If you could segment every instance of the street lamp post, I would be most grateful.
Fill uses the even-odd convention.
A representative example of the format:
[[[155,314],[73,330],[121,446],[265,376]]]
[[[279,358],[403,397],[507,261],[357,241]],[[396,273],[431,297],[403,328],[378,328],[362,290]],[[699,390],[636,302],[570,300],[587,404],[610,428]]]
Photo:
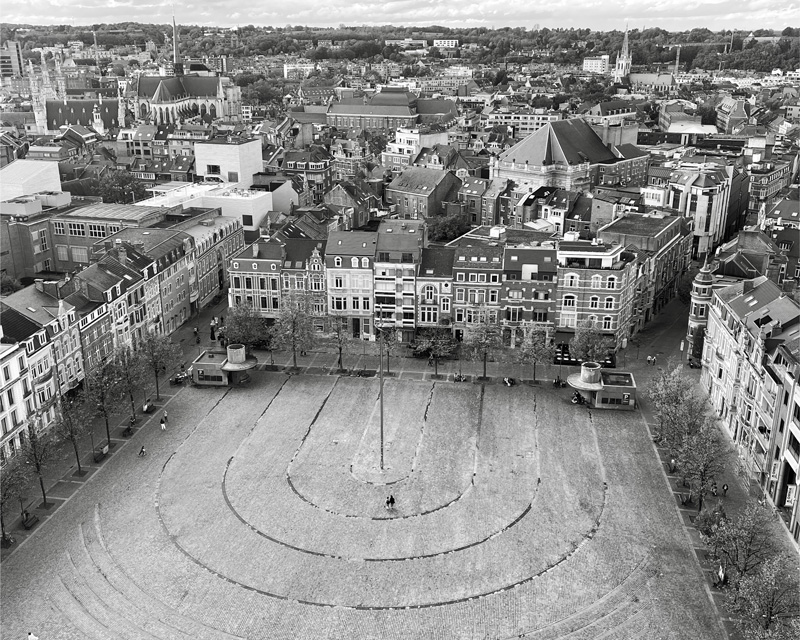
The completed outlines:
[[[380,334],[380,344],[379,348],[380,360],[379,374],[380,382],[380,390],[379,394],[380,406],[380,468],[382,472],[384,469],[384,381],[383,358],[384,341],[383,326],[382,322],[379,328]]]

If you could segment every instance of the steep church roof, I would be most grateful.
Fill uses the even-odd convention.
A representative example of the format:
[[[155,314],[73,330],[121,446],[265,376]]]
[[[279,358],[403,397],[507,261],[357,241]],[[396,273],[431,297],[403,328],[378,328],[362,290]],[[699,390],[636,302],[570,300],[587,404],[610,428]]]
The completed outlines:
[[[215,76],[177,76],[169,77],[147,76],[140,76],[137,88],[137,97],[148,99],[152,102],[163,102],[186,98],[216,97],[218,93],[220,78]]]
[[[548,123],[500,155],[500,161],[520,163],[527,163],[532,166],[541,166],[559,163],[569,165],[575,165],[587,162],[594,164],[615,162],[616,158],[590,126],[582,119],[576,118]]]
[[[102,101],[95,99],[50,100],[46,101],[47,128],[54,131],[63,125],[72,124],[77,124],[93,128],[93,111],[96,104],[99,108],[101,118],[106,129],[115,128],[121,126],[117,120],[119,103],[118,99],[103,99]]]

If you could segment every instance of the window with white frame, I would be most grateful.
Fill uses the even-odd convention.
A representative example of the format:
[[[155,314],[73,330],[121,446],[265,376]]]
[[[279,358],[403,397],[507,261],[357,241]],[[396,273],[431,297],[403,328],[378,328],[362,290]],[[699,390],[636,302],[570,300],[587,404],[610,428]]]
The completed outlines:
[[[89,230],[89,237],[96,238],[105,238],[105,228],[103,224],[90,223],[88,224]]]
[[[337,257],[334,258],[334,266],[337,267],[341,267],[342,265],[342,258],[337,256]]]
[[[603,318],[603,322],[602,326],[604,330],[611,330],[613,327],[613,320],[611,316],[606,316]]]
[[[565,295],[563,299],[563,307],[570,307],[574,308],[576,305],[576,297],[572,295]]]
[[[599,308],[599,298],[596,296],[592,296],[590,299],[590,308],[595,309]]]
[[[575,274],[567,274],[565,277],[564,283],[566,287],[578,287],[579,277]]]
[[[614,298],[612,297],[606,297],[604,303],[604,308],[607,309],[613,309],[614,307]]]
[[[434,324],[438,322],[438,309],[434,306],[421,306],[420,309],[420,321],[425,323]]]
[[[68,224],[69,236],[85,236],[85,227],[83,223],[69,222]]]
[[[602,287],[602,276],[598,275],[594,275],[591,279],[591,288],[596,289],[598,289]]]
[[[613,276],[610,276],[607,281],[607,288],[610,289],[614,289],[616,288],[617,278]]]
[[[66,235],[65,226],[64,222],[58,221],[54,221],[53,224],[54,235]]]
[[[450,311],[450,299],[448,298],[442,298],[441,301],[441,309],[443,313],[449,313]]]

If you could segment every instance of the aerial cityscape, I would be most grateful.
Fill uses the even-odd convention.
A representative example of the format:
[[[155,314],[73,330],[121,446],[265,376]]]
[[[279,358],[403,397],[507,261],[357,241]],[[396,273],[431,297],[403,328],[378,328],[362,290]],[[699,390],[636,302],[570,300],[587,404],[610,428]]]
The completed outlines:
[[[773,2],[697,3],[690,7],[614,2],[528,8],[504,4],[388,3],[243,7],[229,2],[168,5],[27,3],[8,1],[0,32],[0,637],[38,639],[600,639],[796,640],[800,635],[800,35],[798,8]]]

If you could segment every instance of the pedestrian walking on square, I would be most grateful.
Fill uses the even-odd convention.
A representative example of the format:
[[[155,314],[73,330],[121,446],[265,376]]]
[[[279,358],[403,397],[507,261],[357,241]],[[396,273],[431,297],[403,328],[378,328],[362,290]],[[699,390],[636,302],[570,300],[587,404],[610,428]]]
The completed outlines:
[[[164,431],[166,430],[166,422],[165,418],[162,418],[160,422],[161,430]]]
[[[387,510],[391,510],[394,508],[395,502],[393,495],[389,495],[386,499],[385,503],[385,507]]]
[[[139,457],[143,457],[147,455],[147,454],[146,450],[144,446],[142,446],[138,454]]]
[[[164,410],[163,415],[163,422],[166,423],[168,422],[168,417],[167,410]]]
[[[729,488],[727,484],[723,484],[722,488],[723,492],[723,496],[726,496],[728,489]]]
[[[711,490],[712,495],[715,497],[718,495],[718,490],[716,482],[715,481],[712,485]]]
[[[653,355],[652,357],[652,361],[651,362],[653,366],[655,366],[657,357],[655,356],[657,355]]]
[[[651,356],[648,355],[646,358],[646,361],[648,365],[651,365]]]

